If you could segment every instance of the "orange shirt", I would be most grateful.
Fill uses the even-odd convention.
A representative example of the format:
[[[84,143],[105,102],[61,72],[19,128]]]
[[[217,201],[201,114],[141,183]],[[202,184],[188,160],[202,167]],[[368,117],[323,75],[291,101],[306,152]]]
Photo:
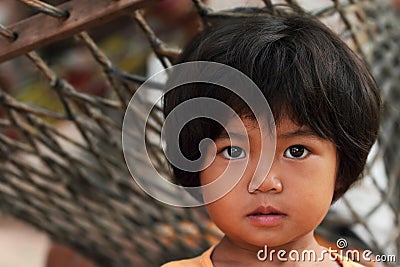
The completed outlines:
[[[213,267],[213,265],[211,259],[211,255],[216,245],[213,245],[201,255],[194,258],[181,260],[170,262],[163,265],[160,267]]]
[[[167,263],[161,266],[162,267],[213,267],[213,265],[211,259],[211,255],[215,247],[215,245],[206,250],[202,255],[201,255],[194,258],[175,261]],[[331,254],[337,258],[338,265],[339,264],[343,267],[363,267],[363,265],[354,262],[345,258],[341,258],[338,254],[333,253]]]

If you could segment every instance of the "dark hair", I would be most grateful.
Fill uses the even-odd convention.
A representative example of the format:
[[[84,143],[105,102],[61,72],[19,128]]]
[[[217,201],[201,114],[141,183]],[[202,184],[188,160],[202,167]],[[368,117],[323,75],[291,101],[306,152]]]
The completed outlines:
[[[337,147],[339,163],[333,202],[343,195],[354,182],[361,178],[368,154],[377,137],[379,125],[381,104],[378,90],[374,79],[365,64],[341,39],[318,20],[304,15],[284,15],[264,16],[259,15],[248,18],[235,18],[225,19],[204,29],[183,50],[179,62],[200,61],[210,61],[222,63],[234,67],[250,77],[266,97],[277,124],[285,115],[299,125],[307,125],[320,136],[333,142]],[[197,83],[176,88],[164,96],[164,115],[166,116],[178,105],[186,100],[201,96],[215,98],[226,103],[241,115],[248,116],[249,110],[237,97],[224,88]],[[179,137],[180,149],[187,158],[193,160],[200,156],[198,146],[200,141],[205,138],[216,139],[222,130],[221,126],[209,119],[200,118],[190,121],[182,130]],[[172,166],[174,177],[177,183],[186,186],[200,186],[198,173],[184,171]]]

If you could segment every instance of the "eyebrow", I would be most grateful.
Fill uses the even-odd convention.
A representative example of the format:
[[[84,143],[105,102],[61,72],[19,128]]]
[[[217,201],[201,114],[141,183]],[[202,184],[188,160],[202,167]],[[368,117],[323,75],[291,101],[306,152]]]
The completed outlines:
[[[215,139],[228,139],[232,138],[241,139],[247,139],[248,137],[248,135],[247,134],[243,134],[235,132],[230,132],[222,131],[220,135],[217,135],[219,136]]]
[[[290,132],[284,133],[283,133],[278,136],[278,138],[283,139],[287,139],[295,137],[309,137],[316,138],[320,139],[321,137],[314,132],[313,130],[309,129],[298,129]],[[233,138],[240,139],[244,139],[248,138],[248,135],[235,132],[230,132],[222,131],[220,135],[216,138],[219,139],[228,139]]]
[[[316,138],[320,139],[321,137],[316,134],[313,130],[309,129],[298,129],[291,132],[284,133],[279,135],[278,138],[285,139],[287,139],[295,137],[309,137]]]

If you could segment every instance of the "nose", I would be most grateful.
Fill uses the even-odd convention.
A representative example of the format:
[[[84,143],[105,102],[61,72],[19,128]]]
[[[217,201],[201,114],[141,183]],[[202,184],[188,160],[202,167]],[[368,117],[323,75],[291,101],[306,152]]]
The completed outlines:
[[[253,177],[249,184],[248,189],[249,193],[255,193],[256,191],[263,192],[269,192],[280,193],[283,189],[283,185],[280,178],[279,163],[274,161],[269,171],[262,168],[258,168],[254,173]]]

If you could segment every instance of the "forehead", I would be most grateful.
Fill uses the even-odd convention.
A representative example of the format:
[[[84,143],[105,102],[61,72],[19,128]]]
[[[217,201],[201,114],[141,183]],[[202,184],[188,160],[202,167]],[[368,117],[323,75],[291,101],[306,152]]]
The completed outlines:
[[[244,136],[245,135],[258,132],[261,130],[267,129],[267,127],[263,125],[266,123],[258,122],[256,119],[252,118],[243,117],[239,119],[237,116],[236,118],[232,118],[228,120],[220,137],[229,137],[225,135],[227,134],[225,133],[231,133],[240,134]]]
[[[264,132],[270,129],[266,120],[257,121],[254,117],[243,117],[240,119],[231,119],[227,122],[225,130],[229,132],[238,132],[245,131],[249,133],[253,132],[260,131],[260,130]],[[279,121],[275,126],[275,128],[277,135],[293,132],[300,131],[305,131],[313,133],[312,129],[305,125],[301,126],[289,118],[287,117],[282,117]]]

